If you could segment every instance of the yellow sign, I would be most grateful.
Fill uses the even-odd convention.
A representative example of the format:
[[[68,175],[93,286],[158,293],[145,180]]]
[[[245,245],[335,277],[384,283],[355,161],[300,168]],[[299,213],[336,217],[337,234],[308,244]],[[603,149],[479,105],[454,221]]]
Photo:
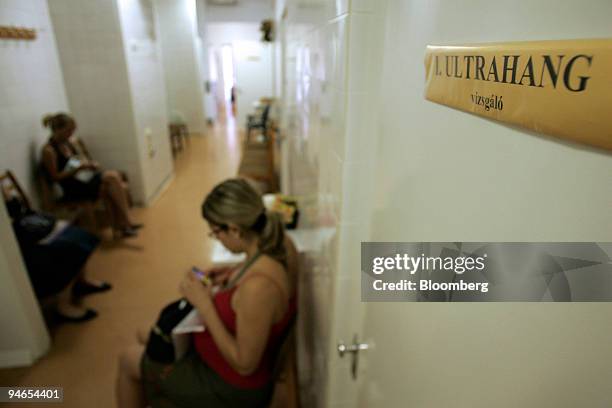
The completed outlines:
[[[482,44],[458,46],[428,46],[425,60],[426,74],[425,99],[497,120],[530,128],[537,132],[551,135],[577,142],[612,150],[612,40],[572,40]]]

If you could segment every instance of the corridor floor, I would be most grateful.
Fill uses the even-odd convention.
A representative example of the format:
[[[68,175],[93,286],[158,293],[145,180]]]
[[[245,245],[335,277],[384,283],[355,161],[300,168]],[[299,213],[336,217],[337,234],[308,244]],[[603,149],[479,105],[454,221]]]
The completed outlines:
[[[239,139],[231,121],[228,127],[216,126],[204,136],[192,136],[184,151],[180,152],[175,161],[175,176],[165,191],[148,207],[133,210],[134,219],[146,225],[137,238],[115,242],[110,241],[109,232],[99,249],[94,253],[87,266],[87,274],[95,278],[110,281],[114,287],[113,291],[87,297],[85,303],[99,311],[99,317],[83,324],[65,324],[52,329],[52,347],[49,353],[29,368],[0,370],[0,386],[59,386],[64,388],[64,407],[115,407],[114,388],[117,369],[117,355],[125,346],[134,342],[137,328],[148,328],[164,305],[179,297],[178,286],[180,280],[192,265],[205,266],[209,263],[210,244],[205,223],[200,214],[200,206],[205,195],[216,184],[224,179],[235,175],[239,159]],[[25,407],[30,404],[21,403],[14,406]]]

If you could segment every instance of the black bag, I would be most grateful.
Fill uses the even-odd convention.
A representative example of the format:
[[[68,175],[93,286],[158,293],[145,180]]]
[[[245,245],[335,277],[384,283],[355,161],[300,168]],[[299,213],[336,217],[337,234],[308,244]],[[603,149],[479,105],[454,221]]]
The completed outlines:
[[[44,238],[53,231],[57,220],[54,216],[31,210],[25,205],[23,201],[16,197],[12,197],[5,201],[6,207],[10,217],[13,221],[13,227],[18,241],[22,244],[33,244]]]
[[[14,225],[16,234],[19,241],[22,241],[30,243],[34,243],[44,238],[53,231],[56,223],[55,217],[45,214],[35,212],[24,216],[16,220]]]
[[[175,362],[175,352],[171,334],[173,330],[194,307],[186,301],[181,299],[171,303],[162,310],[156,323],[151,330],[149,336],[145,351],[146,355],[153,360],[160,363],[169,364]]]

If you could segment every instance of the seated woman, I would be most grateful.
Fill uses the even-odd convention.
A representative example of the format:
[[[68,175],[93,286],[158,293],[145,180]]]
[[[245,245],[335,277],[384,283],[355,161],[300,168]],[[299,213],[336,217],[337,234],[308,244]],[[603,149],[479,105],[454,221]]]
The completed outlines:
[[[83,322],[98,316],[95,310],[83,307],[81,299],[84,295],[111,290],[111,285],[105,282],[97,282],[85,279],[84,271],[86,262],[99,243],[98,238],[81,229],[66,222],[31,210],[14,191],[3,184],[2,193],[28,274],[34,291],[39,299],[55,297],[55,318],[62,322]]]
[[[136,345],[122,353],[120,358],[117,394],[119,407],[143,407],[147,404],[154,407],[256,407],[265,405],[270,399],[273,385],[272,368],[282,341],[282,337],[295,314],[296,252],[294,245],[284,233],[284,226],[278,214],[266,212],[259,194],[243,179],[231,179],[217,185],[202,204],[202,213],[210,228],[210,236],[219,240],[226,248],[235,253],[246,253],[247,259],[245,263],[212,281],[227,281],[215,294],[190,272],[179,285],[181,293],[196,308],[206,330],[193,335],[192,350],[178,362],[168,366],[151,360],[144,352],[144,345]],[[224,269],[210,268],[209,275]]]
[[[129,215],[129,200],[120,174],[114,170],[100,171],[99,165],[95,162],[89,162],[78,157],[77,152],[69,141],[76,128],[76,123],[72,117],[64,113],[60,113],[53,115],[48,115],[43,118],[43,126],[50,128],[52,133],[48,141],[43,148],[42,161],[48,177],[62,187],[65,200],[69,201],[88,200],[95,201],[98,197],[102,197],[112,213],[114,236],[131,237],[136,235],[136,230],[143,225],[131,222]]]

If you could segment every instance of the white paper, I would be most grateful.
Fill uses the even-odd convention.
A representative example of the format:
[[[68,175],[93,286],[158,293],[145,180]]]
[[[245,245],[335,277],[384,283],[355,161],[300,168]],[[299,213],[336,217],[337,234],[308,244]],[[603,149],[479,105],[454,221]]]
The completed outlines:
[[[92,169],[83,169],[76,172],[74,177],[81,182],[86,183],[90,181],[94,177],[95,173]],[[65,170],[68,171],[75,169],[81,166],[81,160],[77,157],[72,156],[68,161],[65,166]]]
[[[81,169],[83,170],[80,170],[76,173],[75,178],[82,182],[86,183],[88,182],[94,177],[95,173],[93,170],[85,169]]]
[[[186,315],[180,323],[176,325],[171,334],[172,339],[175,351],[175,361],[180,360],[186,353],[190,347],[191,333],[203,332],[205,328],[195,308],[191,312]]]
[[[72,156],[67,162],[65,166],[65,171],[70,171],[70,170],[78,168],[81,164],[81,160],[77,157]]]

